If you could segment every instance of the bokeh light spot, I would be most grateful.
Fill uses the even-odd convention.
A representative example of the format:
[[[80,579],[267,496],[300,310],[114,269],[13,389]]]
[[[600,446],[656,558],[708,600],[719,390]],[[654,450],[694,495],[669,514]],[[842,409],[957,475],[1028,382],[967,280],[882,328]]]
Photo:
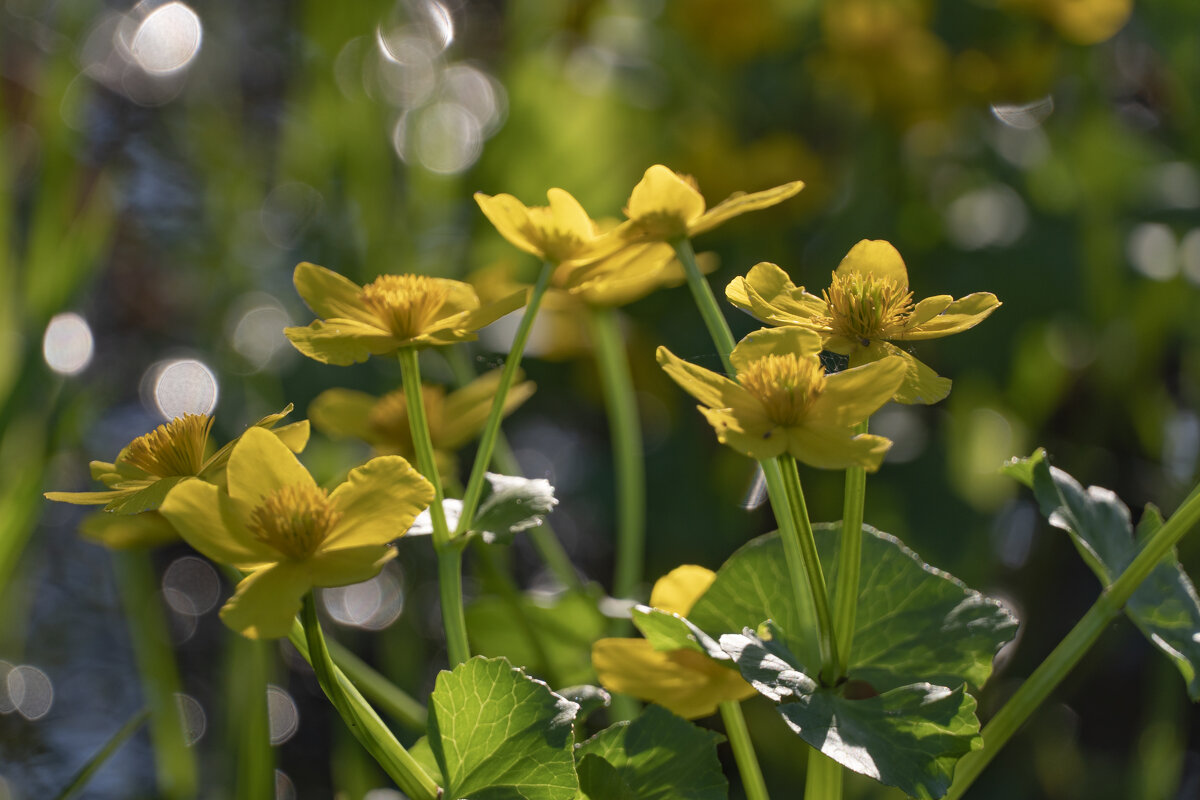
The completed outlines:
[[[1172,278],[1177,274],[1179,267],[1176,257],[1177,246],[1175,236],[1170,227],[1161,223],[1144,223],[1134,228],[1128,238],[1126,246],[1127,255],[1133,267],[1144,276],[1154,280],[1164,281]]]
[[[185,744],[189,746],[195,745],[203,736],[207,728],[207,716],[201,704],[195,698],[183,693],[176,693],[175,697],[180,717]]]
[[[281,745],[294,736],[299,727],[299,713],[295,702],[287,691],[275,685],[267,685],[267,707],[270,743],[274,746]]]
[[[43,341],[43,352],[46,363],[54,372],[64,375],[74,375],[85,369],[91,361],[94,353],[94,339],[89,325],[80,315],[69,312],[55,315],[50,321],[46,328]]]
[[[54,693],[53,686],[48,676],[36,667],[21,665],[8,670],[5,680],[8,700],[19,714],[28,720],[35,721],[45,716],[50,710],[53,704]]]
[[[217,604],[220,594],[220,580],[214,568],[205,560],[192,556],[184,556],[171,563],[164,572],[162,581],[164,596],[170,607],[181,614],[197,616],[207,613]]]
[[[1025,104],[996,104],[991,106],[991,111],[995,118],[1006,125],[1023,130],[1031,130],[1040,126],[1050,115],[1055,108],[1052,96],[1048,95],[1044,97]]]
[[[370,630],[381,630],[392,624],[402,613],[404,605],[404,588],[403,575],[398,566],[389,563],[377,576],[364,582],[348,586],[323,589],[320,595],[326,610],[335,621],[342,625]]]
[[[199,17],[192,9],[182,2],[170,2],[152,11],[139,25],[130,43],[130,55],[142,69],[154,74],[164,74],[176,72],[185,68],[193,61],[200,49],[202,37],[202,26]]]
[[[477,160],[482,150],[482,127],[479,121],[469,110],[455,102],[438,102],[423,110],[416,123],[413,139],[413,151],[418,161],[431,172],[442,174],[457,174],[467,169]]]
[[[296,800],[297,795],[295,785],[288,775],[281,770],[275,769],[275,794],[276,800]]]
[[[153,396],[155,405],[164,418],[171,419],[188,413],[197,414],[210,414],[216,406],[218,395],[218,387],[215,375],[206,365],[194,359],[182,359],[169,362],[159,368],[153,382]]]

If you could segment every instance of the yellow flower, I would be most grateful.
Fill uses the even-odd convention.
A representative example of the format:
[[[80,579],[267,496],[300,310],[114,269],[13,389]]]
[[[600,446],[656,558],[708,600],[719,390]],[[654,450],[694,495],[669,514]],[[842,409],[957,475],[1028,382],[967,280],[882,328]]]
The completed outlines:
[[[324,391],[316,397],[308,409],[309,418],[318,430],[336,438],[356,438],[371,444],[378,454],[396,454],[411,460],[415,458],[404,390],[394,391],[380,398],[355,390],[335,388]],[[443,387],[426,384],[421,387],[430,434],[439,470],[443,478],[454,477],[456,470],[455,452],[478,435],[485,425],[501,375],[501,370],[494,370],[480,376],[462,388],[447,394]],[[510,414],[534,393],[535,383],[522,380],[518,371],[517,380],[506,396],[504,414]]]
[[[415,518],[434,499],[433,487],[399,456],[380,456],[349,472],[348,480],[327,494],[279,439],[253,428],[241,437],[229,458],[227,491],[200,480],[189,480],[173,488],[159,510],[191,546],[209,558],[249,572],[220,612],[221,618],[230,628],[250,638],[275,638],[287,635],[304,594],[314,587],[339,586],[371,579],[397,553],[389,544],[404,534]]]
[[[118,514],[101,511],[89,514],[80,522],[79,533],[84,538],[113,550],[157,547],[179,541],[179,535],[166,519],[156,511],[134,514]]]
[[[754,459],[767,459],[786,453],[814,467],[834,469],[861,466],[872,472],[878,468],[892,441],[867,434],[855,435],[854,426],[871,415],[892,396],[906,373],[903,359],[889,357],[868,365],[828,375],[820,364],[821,339],[815,332],[795,326],[753,332],[735,346],[729,359],[737,372],[737,382],[679,359],[661,346],[658,350],[658,361],[673,380],[702,403],[700,407],[722,443]]]
[[[686,282],[686,275],[671,246],[663,241],[633,244],[597,260],[580,264],[562,264],[553,276],[554,284],[591,306],[620,306],[638,300],[659,288],[676,286]],[[715,270],[717,263],[714,254],[702,253],[697,256],[698,265],[704,274]]]
[[[519,292],[482,307],[474,289],[465,282],[419,275],[383,275],[362,288],[338,273],[310,263],[301,263],[295,268],[294,281],[297,292],[320,318],[306,327],[288,327],[284,332],[295,347],[303,354],[323,363],[343,365],[364,361],[371,355],[387,355],[405,346],[421,347],[475,340],[475,331],[522,306],[525,293]]]
[[[736,193],[707,211],[706,203],[693,181],[660,164],[649,167],[640,182],[634,187],[625,210],[628,220],[609,235],[629,242],[648,241],[672,242],[684,238],[690,238],[714,228],[736,216],[775,205],[797,194],[804,186],[803,182],[796,181],[751,194]]]
[[[92,461],[90,465],[91,476],[108,487],[107,491],[85,492],[48,492],[44,494],[47,499],[79,505],[105,505],[105,511],[133,514],[158,508],[171,488],[190,477],[198,477],[205,481],[219,484],[224,481],[225,469],[234,441],[209,454],[209,436],[213,421],[209,415],[185,414],[159,426],[153,431],[135,439],[122,449],[113,462]],[[297,452],[303,450],[309,438],[309,422],[304,420],[277,428],[274,426],[294,408],[289,404],[283,411],[260,419],[251,429],[260,428],[270,431],[289,448]]]
[[[720,702],[742,700],[755,694],[755,690],[737,672],[696,651],[690,650],[658,651],[648,640],[631,638],[606,638],[594,642],[592,652],[593,666],[602,685],[609,689],[660,704],[679,716],[689,719],[707,716],[715,712]],[[650,600],[651,607],[684,617],[717,577],[714,572],[695,565],[683,565],[656,581]]]
[[[952,381],[941,377],[922,362],[890,342],[930,339],[965,331],[979,323],[1001,304],[992,292],[974,293],[955,301],[949,294],[926,298],[914,304],[904,263],[898,251],[887,241],[862,240],[851,249],[832,276],[831,286],[819,298],[796,286],[781,268],[766,262],[758,264],[744,277],[734,278],[725,291],[730,302],[770,325],[802,325],[819,333],[825,349],[848,356],[853,367],[891,356],[901,357],[908,371],[894,398],[901,403],[934,403],[947,396]]]
[[[475,198],[482,211],[503,237],[516,247],[555,265],[589,257],[599,240],[598,228],[575,198],[563,189],[553,188],[547,191],[549,205],[542,207],[527,207],[514,196],[507,194],[492,196],[476,192]]]

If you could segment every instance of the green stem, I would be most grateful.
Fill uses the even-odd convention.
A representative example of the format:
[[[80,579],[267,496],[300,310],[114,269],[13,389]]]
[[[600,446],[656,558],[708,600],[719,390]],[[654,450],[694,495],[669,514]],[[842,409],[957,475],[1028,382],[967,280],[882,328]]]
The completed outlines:
[[[328,641],[327,645],[333,661],[360,690],[367,699],[406,728],[418,732],[425,732],[428,711],[420,703],[367,664],[351,651],[336,641]]]
[[[983,748],[968,754],[958,762],[953,783],[945,800],[956,800],[962,796],[996,754],[1075,666],[1122,609],[1133,593],[1186,533],[1200,521],[1200,493],[1193,492],[1179,509],[1146,543],[1131,563],[1111,585],[1107,587],[1085,615],[982,730]]]
[[[198,776],[194,754],[185,741],[182,716],[176,695],[181,691],[181,684],[162,606],[159,600],[159,583],[148,553],[142,550],[124,550],[111,552],[117,585],[131,630],[131,642],[150,713],[150,733],[155,759],[157,779],[161,795],[171,800],[196,797],[198,790]]]
[[[78,794],[86,785],[96,771],[146,722],[150,715],[149,709],[143,709],[132,716],[109,740],[104,746],[83,765],[66,787],[56,796],[56,800],[68,800]]]
[[[439,590],[449,661],[451,668],[468,659],[470,655],[463,604],[461,574],[462,544],[452,541],[442,503],[444,497],[431,439],[422,395],[418,351],[412,347],[402,347],[398,352],[412,439],[419,470],[433,485],[434,497],[430,510],[433,531],[432,538],[438,562]]]
[[[738,701],[724,701],[719,704],[719,708],[727,735],[742,779],[743,787],[747,800],[769,800],[769,796],[743,714]]]
[[[792,455],[785,453],[775,459],[782,473],[783,486],[796,523],[790,530],[781,525],[781,534],[790,571],[795,572],[797,551],[810,589],[817,622],[818,644],[821,656],[821,678],[828,685],[832,685],[836,679],[835,673],[838,662],[838,653],[829,601],[829,596],[802,490],[796,462]],[[793,574],[793,585],[799,585],[799,576]]]
[[[735,343],[727,321],[722,313],[710,286],[697,265],[694,252],[689,239],[683,238],[672,243],[678,258],[684,268],[688,284],[698,309],[721,358],[727,372],[732,376],[735,372],[728,357]]]
[[[235,800],[257,800],[275,791],[275,752],[271,744],[267,696],[274,651],[273,643],[263,640],[251,640],[237,635],[229,644],[225,678],[227,707],[230,711],[226,724],[226,741],[232,745],[235,766],[234,795]]]
[[[415,800],[437,800],[441,791],[419,764],[399,743],[374,711],[332,662],[318,621],[314,594],[311,592],[305,597],[302,610],[303,630],[312,666],[322,689],[355,737],[397,784],[400,789]]]
[[[615,597],[636,599],[642,582],[645,526],[645,475],[643,457],[642,436],[632,375],[616,312],[613,308],[590,308],[590,321],[597,362],[612,435],[613,458],[616,477],[617,537],[613,591]],[[628,623],[618,621],[622,629],[628,628]]]
[[[843,769],[841,765],[814,749],[808,749],[808,763],[804,800],[838,800],[842,797],[843,775]]]
[[[556,579],[567,588],[583,592],[585,588],[573,564],[549,523],[545,522],[540,526],[531,530],[527,534],[539,555]],[[497,433],[491,464],[500,472],[507,475],[522,475],[521,469],[502,431]],[[462,387],[474,379],[475,374],[460,348],[440,348],[439,352],[443,354],[453,373],[455,381]]]
[[[864,513],[866,474],[864,467],[851,467],[846,470],[843,517],[840,536],[839,561],[834,601],[834,627],[836,638],[838,660],[836,666],[835,681],[839,681],[847,675],[856,622],[861,566],[862,538],[862,526]],[[855,429],[855,434],[866,434],[868,429],[868,422],[864,420]]]
[[[485,427],[482,433],[463,500],[462,514],[455,535],[461,534],[470,527],[482,495],[487,469],[490,464],[503,415],[506,396],[514,380],[540,305],[556,265],[549,262],[544,262],[525,309],[505,362]]]

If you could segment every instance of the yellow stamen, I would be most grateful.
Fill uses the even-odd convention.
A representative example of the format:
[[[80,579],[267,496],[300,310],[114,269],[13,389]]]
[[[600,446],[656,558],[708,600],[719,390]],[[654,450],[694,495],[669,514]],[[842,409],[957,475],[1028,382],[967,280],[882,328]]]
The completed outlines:
[[[448,296],[448,291],[443,284],[423,275],[383,275],[364,287],[361,297],[364,303],[375,312],[387,328],[399,339],[415,338],[425,332],[436,319]]]
[[[585,249],[585,241],[573,231],[561,225],[551,207],[530,207],[529,212],[529,226],[524,232],[527,237],[538,244],[548,260],[558,263],[569,260]]]
[[[168,477],[197,475],[203,466],[207,441],[213,420],[209,415],[186,414],[157,427],[154,431],[143,435],[132,441],[125,450],[124,461],[152,475],[162,478]]]
[[[830,286],[823,294],[830,311],[830,318],[826,321],[833,333],[858,342],[864,346],[877,339],[889,339],[903,330],[913,306],[911,293],[892,280],[862,273],[852,273],[845,275],[834,274]]]
[[[301,484],[284,487],[267,496],[251,513],[249,527],[256,538],[291,559],[302,560],[312,555],[341,517],[341,513],[332,508],[326,491],[314,486]]]
[[[774,354],[766,356],[752,363],[736,376],[741,385],[761,402],[768,418],[777,425],[792,426],[801,423],[809,408],[824,389],[825,377],[823,368],[815,357],[801,357],[789,353],[778,355]]]

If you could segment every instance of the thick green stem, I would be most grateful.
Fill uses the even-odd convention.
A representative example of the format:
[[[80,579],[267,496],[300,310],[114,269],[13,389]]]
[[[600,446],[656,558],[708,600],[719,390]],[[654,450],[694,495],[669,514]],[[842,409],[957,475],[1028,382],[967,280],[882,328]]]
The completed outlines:
[[[181,683],[159,594],[159,582],[147,552],[140,550],[120,550],[112,553],[116,581],[130,628],[131,642],[150,714],[149,724],[160,794],[169,800],[180,800],[196,797],[198,790],[198,777],[194,753],[185,740],[182,715],[176,695],[181,691]]]
[[[828,685],[834,685],[836,666],[839,662],[828,592],[802,490],[795,458],[786,453],[776,459],[781,470],[785,492],[796,523],[791,531],[780,526],[790,571],[795,569],[795,551],[798,549],[816,615],[819,652],[821,656],[821,678]],[[798,583],[798,576],[793,576],[793,584]]]
[[[132,716],[109,740],[96,754],[85,763],[75,775],[67,786],[56,796],[56,800],[67,800],[74,797],[85,787],[92,776],[148,719],[150,715],[149,709],[143,709]]]
[[[406,794],[416,800],[437,800],[440,794],[438,786],[424,771],[416,760],[403,748],[383,722],[331,660],[318,620],[314,595],[310,592],[305,598],[302,610],[303,628],[311,664],[322,689],[355,737]]]
[[[613,592],[615,597],[637,599],[643,572],[645,517],[645,478],[641,428],[631,371],[616,312],[613,308],[591,308],[590,313],[591,330],[611,432],[616,485],[617,519],[617,540]]]
[[[836,635],[838,661],[836,666],[835,681],[841,681],[847,674],[855,627],[861,569],[862,527],[864,513],[866,474],[864,467],[851,467],[846,470],[843,517],[840,536],[839,561],[834,601],[834,628]],[[864,420],[855,429],[856,434],[867,434],[868,422]]]
[[[328,641],[327,645],[334,663],[360,690],[365,698],[409,730],[420,732],[426,731],[427,711],[421,703],[398,687],[363,661],[351,651],[336,641]]]
[[[729,355],[735,344],[729,325],[722,313],[710,286],[697,265],[694,252],[689,239],[683,238],[672,243],[678,258],[684,268],[688,284],[695,302],[727,372],[732,376],[735,372],[729,359]]]
[[[747,800],[769,800],[769,796],[743,714],[738,701],[724,701],[719,704],[719,708],[725,728],[738,768]]]
[[[1133,593],[1184,535],[1200,521],[1200,493],[1193,492],[1179,509],[1146,543],[1132,562],[1102,594],[1084,616],[982,730],[984,747],[965,756],[957,764],[953,783],[945,800],[955,800],[963,795],[991,760],[1075,666],[1109,624],[1121,611]]]
[[[398,352],[412,439],[419,470],[434,486],[434,497],[430,510],[433,531],[432,538],[438,562],[439,590],[449,663],[452,668],[470,657],[463,604],[461,572],[462,550],[460,543],[452,542],[442,503],[443,494],[423,400],[418,355],[416,348],[403,347]]]
[[[838,800],[842,797],[843,775],[843,768],[836,762],[814,749],[809,749],[804,800]]]
[[[499,432],[507,394],[515,378],[542,299],[556,265],[544,262],[527,304],[503,367],[500,380],[486,424],[482,433],[463,500],[462,514],[455,534],[465,532],[472,522],[483,492],[485,478]]]

